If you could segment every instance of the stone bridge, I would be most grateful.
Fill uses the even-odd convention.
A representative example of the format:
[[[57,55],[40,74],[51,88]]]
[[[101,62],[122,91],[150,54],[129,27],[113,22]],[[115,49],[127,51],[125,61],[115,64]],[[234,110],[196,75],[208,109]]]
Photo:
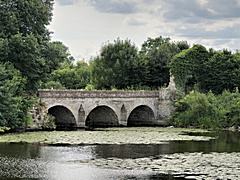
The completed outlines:
[[[42,103],[45,104],[48,113],[54,116],[56,120],[57,127],[75,127],[79,128],[88,127],[101,127],[124,126],[143,126],[162,125],[166,125],[167,120],[173,110],[172,105],[172,96],[168,88],[157,91],[92,91],[70,90],[39,90],[39,96]]]

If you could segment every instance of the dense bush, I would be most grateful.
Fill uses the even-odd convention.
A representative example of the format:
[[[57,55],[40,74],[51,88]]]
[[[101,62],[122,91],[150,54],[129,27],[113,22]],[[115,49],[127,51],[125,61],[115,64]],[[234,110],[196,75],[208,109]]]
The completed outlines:
[[[26,119],[28,110],[31,105],[31,101],[26,98],[23,93],[24,91],[24,86],[26,82],[26,81],[21,75],[19,71],[15,69],[12,65],[8,64],[0,64],[0,127],[7,127],[12,129],[16,128],[21,127],[25,124]]]
[[[42,129],[47,130],[52,130],[56,129],[56,121],[55,117],[48,114],[47,114],[44,119],[42,126]]]
[[[240,92],[231,93],[226,91],[219,95],[215,95],[210,92],[206,94],[201,93],[193,91],[192,92],[176,102],[176,111],[171,120],[171,124],[175,126],[184,127],[210,128],[227,128],[232,126],[236,127],[240,126]]]
[[[40,87],[43,89],[65,89],[65,88],[60,82],[51,80],[52,81],[49,81],[45,83]]]

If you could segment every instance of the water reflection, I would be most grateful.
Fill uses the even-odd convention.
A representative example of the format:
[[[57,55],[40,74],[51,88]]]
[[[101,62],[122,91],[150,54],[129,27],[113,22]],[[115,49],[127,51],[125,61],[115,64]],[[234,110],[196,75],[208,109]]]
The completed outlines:
[[[9,143],[0,143],[0,157],[4,156],[20,158],[28,158],[30,159],[34,158],[34,159],[38,157],[40,149],[38,144],[34,144],[18,143],[17,144],[15,143],[7,144]]]
[[[221,132],[201,133],[191,133],[188,135],[202,135],[216,137],[216,138],[209,141],[174,141],[163,144],[137,145],[132,144],[120,145],[104,145],[96,146],[95,153],[98,158],[107,158],[111,157],[124,158],[139,158],[152,156],[162,154],[182,153],[187,152],[202,152],[206,153],[215,152],[240,152],[240,133],[236,132],[222,131]]]
[[[91,159],[116,157],[124,159],[127,158],[137,158],[148,157],[162,154],[166,154],[186,152],[202,152],[206,153],[213,152],[240,152],[240,134],[232,132],[216,132],[218,133],[205,134],[210,136],[214,136],[218,137],[214,140],[200,142],[192,141],[186,141],[170,142],[165,144],[133,145],[135,144],[117,145],[103,145],[81,146],[70,146],[66,147],[60,146],[42,146],[38,144],[0,144],[0,179],[13,178],[26,178],[65,179],[95,179],[99,180],[104,179],[175,179],[169,175],[153,174],[153,172],[124,170],[120,171],[111,169],[102,169],[91,167],[80,162],[86,161]],[[197,134],[189,134],[193,136]]]

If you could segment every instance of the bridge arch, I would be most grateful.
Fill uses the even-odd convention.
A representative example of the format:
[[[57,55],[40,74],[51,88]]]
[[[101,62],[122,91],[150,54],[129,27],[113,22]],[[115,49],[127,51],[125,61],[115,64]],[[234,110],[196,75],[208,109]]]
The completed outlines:
[[[127,126],[149,126],[154,124],[155,118],[154,112],[151,107],[150,107],[146,105],[140,105],[136,107],[130,112],[130,113],[127,120]]]
[[[76,119],[71,109],[63,105],[54,105],[48,108],[48,114],[49,114],[55,117],[56,128],[60,130],[63,129],[68,129],[77,127]]]
[[[104,105],[100,105],[91,110],[86,119],[85,126],[88,127],[92,128],[97,127],[110,127],[117,126],[119,125],[118,118],[117,114],[116,113],[113,109],[108,106]]]

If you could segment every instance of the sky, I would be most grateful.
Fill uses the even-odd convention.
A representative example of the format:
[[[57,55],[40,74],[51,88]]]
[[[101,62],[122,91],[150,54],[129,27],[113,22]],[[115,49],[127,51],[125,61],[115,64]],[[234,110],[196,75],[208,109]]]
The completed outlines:
[[[112,42],[118,38],[131,40],[136,46],[140,48],[142,43],[149,37],[154,38],[159,36],[170,37],[173,41],[184,40],[188,41],[191,45],[199,43],[211,48],[220,49],[227,48],[233,50],[240,49],[240,0],[55,0],[53,15],[53,20],[48,28],[53,32],[52,36],[52,40],[57,41],[62,41],[69,49],[71,54],[78,60],[84,59],[87,61],[99,54],[101,47],[108,42]]]

